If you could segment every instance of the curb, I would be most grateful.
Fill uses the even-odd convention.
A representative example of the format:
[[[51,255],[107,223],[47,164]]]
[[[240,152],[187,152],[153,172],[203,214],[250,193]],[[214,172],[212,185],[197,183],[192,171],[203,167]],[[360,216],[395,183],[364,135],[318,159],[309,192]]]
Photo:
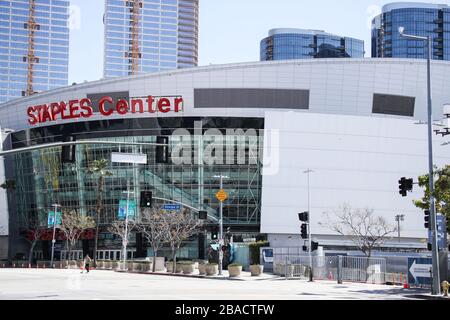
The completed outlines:
[[[131,271],[130,271],[119,270],[115,270],[113,271],[122,273],[139,274],[149,275],[168,276],[180,277],[189,278],[207,279],[224,280],[244,281],[246,280],[241,277],[233,277],[221,276],[223,277],[216,276],[194,275],[181,274],[173,273],[151,272]]]
[[[410,295],[405,295],[405,297],[413,298],[417,299],[426,300],[450,300],[450,298],[449,297],[439,296],[435,296],[420,294],[414,294]]]

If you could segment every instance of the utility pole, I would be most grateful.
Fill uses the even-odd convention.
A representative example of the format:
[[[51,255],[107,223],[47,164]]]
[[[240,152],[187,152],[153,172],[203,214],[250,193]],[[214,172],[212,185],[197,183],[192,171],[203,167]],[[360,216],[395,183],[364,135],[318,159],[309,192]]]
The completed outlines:
[[[227,200],[228,195],[223,190],[223,179],[225,178],[229,178],[228,176],[220,175],[216,175],[218,176],[214,176],[214,178],[220,178],[220,189],[218,193],[216,196],[218,199],[220,204],[219,211],[219,267],[219,275],[222,275],[223,261],[223,255],[222,246],[224,245],[223,232],[223,201]]]
[[[398,224],[398,240],[399,244],[401,242],[400,237],[400,222],[403,221],[404,221],[404,217],[406,217],[402,214],[400,215],[396,215],[395,217]]]
[[[128,221],[129,209],[130,193],[135,193],[130,191],[130,180],[128,177],[127,184],[127,192],[126,190],[127,196],[127,201],[125,219],[125,228],[123,240],[122,244],[123,246],[123,251],[122,255],[123,259],[123,270],[127,270],[126,266],[127,254],[128,231]]]
[[[303,172],[308,174],[307,175],[307,179],[308,199],[308,243],[309,241],[308,249],[309,259],[310,277],[309,281],[312,282],[313,280],[313,271],[312,254],[312,250],[311,230],[311,226],[310,219],[311,221],[310,201],[310,173],[315,171],[308,168],[309,169]]]
[[[53,227],[52,246],[51,256],[51,260],[50,267],[53,268],[54,254],[55,245],[56,241],[55,237],[56,233],[57,213],[57,207],[62,207],[58,204],[54,204],[51,206],[54,206],[54,212]]]
[[[441,291],[439,263],[439,253],[437,233],[438,233],[437,226],[437,219],[434,195],[434,175],[433,152],[433,142],[432,138],[433,134],[432,104],[431,81],[431,69],[432,47],[432,38],[429,36],[420,36],[405,34],[405,28],[401,26],[398,30],[401,36],[409,39],[425,41],[428,49],[427,64],[427,94],[428,98],[427,109],[428,131],[427,129],[428,137],[428,158],[429,180],[429,188],[430,218],[432,238],[432,295],[440,295]]]

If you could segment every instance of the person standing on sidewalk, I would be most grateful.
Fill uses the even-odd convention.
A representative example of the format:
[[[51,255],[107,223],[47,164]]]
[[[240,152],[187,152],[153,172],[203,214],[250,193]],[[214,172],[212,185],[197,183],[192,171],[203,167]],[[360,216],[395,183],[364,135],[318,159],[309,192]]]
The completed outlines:
[[[86,270],[88,274],[89,272],[89,267],[91,260],[91,259],[88,254],[87,254],[84,259],[83,261],[84,270],[83,270],[81,271],[82,274],[85,269]]]

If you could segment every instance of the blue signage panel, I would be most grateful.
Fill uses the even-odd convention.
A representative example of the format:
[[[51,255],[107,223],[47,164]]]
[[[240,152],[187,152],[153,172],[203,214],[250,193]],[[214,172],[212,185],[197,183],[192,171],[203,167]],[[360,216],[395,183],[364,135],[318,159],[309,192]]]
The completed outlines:
[[[431,281],[432,259],[430,258],[408,258],[408,283],[411,285],[431,285]]]
[[[119,220],[125,220],[127,209],[128,211],[128,219],[133,219],[135,218],[136,210],[136,203],[134,200],[126,201],[128,200],[120,200],[119,203],[119,209],[118,216]],[[128,205],[127,204],[128,201]]]
[[[179,210],[181,209],[181,205],[179,204],[164,204],[163,207],[164,210],[174,211]]]
[[[447,227],[446,217],[442,215],[438,215],[437,218],[437,227],[438,233],[437,231],[438,244],[438,248],[442,250],[443,249],[447,247],[446,245]],[[428,232],[428,243],[432,243],[432,234],[430,230]]]
[[[48,214],[48,228],[53,227],[54,223],[55,215],[54,211],[50,211]],[[56,217],[56,225],[58,226],[62,224],[62,214],[61,212],[57,212]]]

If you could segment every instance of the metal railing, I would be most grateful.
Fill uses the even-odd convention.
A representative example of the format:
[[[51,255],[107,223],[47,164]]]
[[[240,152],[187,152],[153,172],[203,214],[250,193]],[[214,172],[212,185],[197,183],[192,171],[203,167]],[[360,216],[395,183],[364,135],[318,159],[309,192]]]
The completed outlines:
[[[312,256],[312,266],[313,278],[316,280],[335,280],[339,282],[345,281],[352,282],[358,282],[378,284],[386,284],[386,259],[382,258],[352,257],[350,256]],[[309,257],[304,255],[280,254],[274,254],[273,270],[274,274],[286,277],[286,279],[298,278],[299,279],[309,279],[310,272],[309,267]]]

